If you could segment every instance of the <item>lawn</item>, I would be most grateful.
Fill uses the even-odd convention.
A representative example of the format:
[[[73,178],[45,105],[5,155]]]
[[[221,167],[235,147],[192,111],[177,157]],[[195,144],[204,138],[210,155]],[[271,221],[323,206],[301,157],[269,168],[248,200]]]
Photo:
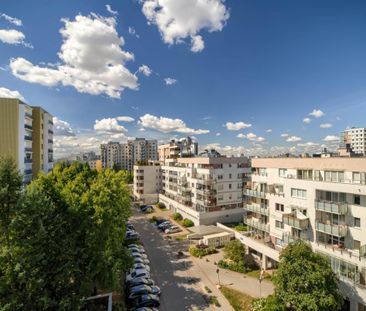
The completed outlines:
[[[253,298],[243,293],[227,287],[223,286],[220,289],[221,291],[235,311],[250,311],[251,309],[251,305]]]
[[[258,280],[261,272],[261,270],[252,270],[254,271],[250,271],[246,273],[246,275],[257,278]],[[263,278],[266,279],[270,280],[271,279],[271,275],[267,272],[264,272]]]

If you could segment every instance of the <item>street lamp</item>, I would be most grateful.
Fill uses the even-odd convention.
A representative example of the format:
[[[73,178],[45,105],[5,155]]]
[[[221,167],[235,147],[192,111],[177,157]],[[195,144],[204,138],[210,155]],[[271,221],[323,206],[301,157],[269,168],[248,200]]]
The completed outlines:
[[[217,272],[218,282],[218,286],[220,286],[220,280],[219,273],[220,271],[217,267],[216,274]]]

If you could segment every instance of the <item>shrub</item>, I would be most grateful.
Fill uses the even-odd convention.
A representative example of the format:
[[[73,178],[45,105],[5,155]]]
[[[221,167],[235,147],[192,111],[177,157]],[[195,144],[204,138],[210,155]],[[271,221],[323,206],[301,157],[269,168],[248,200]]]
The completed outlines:
[[[237,231],[247,231],[248,229],[249,228],[245,225],[243,224],[239,224],[237,225],[233,228]]]
[[[164,203],[160,202],[158,204],[157,202],[157,207],[162,210],[165,209],[166,209],[166,207]]]
[[[209,299],[209,304],[213,304],[217,307],[221,307],[221,305],[218,300],[216,296],[210,296]]]
[[[185,218],[183,221],[183,226],[186,227],[192,227],[194,226],[194,222],[192,220]]]
[[[218,267],[241,273],[245,273],[249,271],[245,265],[244,261],[240,260],[242,261],[235,262],[227,260],[220,260],[218,263]]]
[[[175,212],[177,213],[172,214],[174,215],[172,216],[175,221],[179,221],[183,220],[183,216],[179,213]]]
[[[152,216],[150,220],[152,223],[156,223],[158,219],[157,218],[156,216]]]
[[[212,290],[208,287],[206,286],[204,287],[207,293],[212,293]]]
[[[216,253],[218,251],[214,248],[210,247],[202,249],[203,248],[198,248],[195,246],[190,246],[189,249],[190,254],[195,257],[199,257],[200,258],[210,254]]]

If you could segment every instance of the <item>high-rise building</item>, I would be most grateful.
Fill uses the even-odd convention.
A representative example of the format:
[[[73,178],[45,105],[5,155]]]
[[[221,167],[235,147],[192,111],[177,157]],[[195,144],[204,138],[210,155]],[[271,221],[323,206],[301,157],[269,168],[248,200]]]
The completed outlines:
[[[246,214],[243,221],[248,227],[248,231],[242,234],[235,233],[237,238],[256,256],[261,259],[264,268],[277,265],[281,250],[294,240],[301,239],[308,242],[314,250],[327,257],[334,271],[340,279],[340,289],[350,305],[350,310],[365,310],[366,304],[366,158],[362,157],[351,158],[337,157],[319,158],[252,158],[252,182],[244,192],[248,199],[245,205]]]
[[[340,148],[347,150],[356,154],[357,155],[366,155],[366,128],[361,127],[355,128],[357,127],[352,127],[352,128],[344,130],[341,134],[340,144]]]
[[[172,140],[167,144],[160,145],[158,148],[159,154],[159,160],[162,164],[167,159],[174,159],[180,157],[193,157],[197,155],[198,153],[198,143],[193,141],[190,137],[189,137],[179,140]]]
[[[131,171],[133,170],[133,165],[137,162],[146,163],[150,160],[158,160],[157,144],[157,140],[147,140],[143,138],[137,138],[137,139],[128,141],[127,143],[121,144],[117,142],[110,142],[106,144],[101,144],[101,159],[103,168],[116,168],[123,169]]]
[[[140,165],[134,165],[134,181],[133,190],[135,199],[140,201],[146,204],[152,204],[158,201],[158,197],[161,190],[162,184],[162,176],[160,162],[156,161],[148,161],[150,162]]]
[[[40,171],[47,173],[53,166],[53,150],[52,146],[53,138],[52,139],[53,129],[52,116],[40,107],[31,107],[18,99],[0,98],[0,155],[5,155],[12,156],[15,160],[19,170],[24,177],[23,179],[24,183],[30,182],[32,178],[35,178]]]

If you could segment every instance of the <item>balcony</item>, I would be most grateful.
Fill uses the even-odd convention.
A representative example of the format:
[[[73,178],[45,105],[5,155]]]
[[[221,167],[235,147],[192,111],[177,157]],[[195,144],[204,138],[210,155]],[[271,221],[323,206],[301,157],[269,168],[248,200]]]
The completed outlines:
[[[24,158],[24,163],[32,163],[32,159],[30,159]]]
[[[294,234],[290,232],[286,232],[284,233],[283,234],[282,239],[285,244],[289,244],[295,242],[295,241],[300,239],[305,241],[308,240],[308,237],[306,233],[302,232],[299,233],[301,234]]]
[[[315,209],[321,211],[325,212],[330,213],[341,215],[345,215],[347,213],[348,207],[347,203],[343,203],[327,201],[316,199],[315,202]]]
[[[30,125],[26,124],[24,125],[25,129],[31,130],[34,128]]]
[[[262,231],[267,232],[269,233],[270,229],[270,227],[269,223],[264,223],[255,218],[244,218],[244,223],[251,227],[258,229]]]
[[[25,134],[24,139],[27,140],[32,141],[32,136],[26,135]]]
[[[316,230],[321,232],[329,234],[340,237],[343,237],[347,235],[347,226],[345,225],[327,224],[317,221],[316,222]]]
[[[269,209],[267,205],[263,204],[246,204],[244,207],[245,210],[256,213],[267,216],[269,216]]]
[[[30,147],[25,147],[25,152],[32,152],[32,148]]]
[[[48,133],[50,134],[54,134],[53,130],[50,130],[49,128]]]
[[[32,114],[25,112],[25,116],[31,119],[32,119]]]
[[[266,198],[266,192],[264,192],[248,189],[244,189],[244,193],[245,195],[259,198]]]
[[[53,139],[48,139],[48,143],[51,144],[53,144]]]
[[[283,223],[297,229],[302,230],[307,229],[309,226],[309,219],[305,215],[298,211],[296,211],[290,214],[283,214]]]
[[[48,124],[53,125],[54,124],[53,121],[49,120],[48,119]]]
[[[24,170],[24,175],[31,175],[32,173],[32,169],[27,169],[29,170]]]

